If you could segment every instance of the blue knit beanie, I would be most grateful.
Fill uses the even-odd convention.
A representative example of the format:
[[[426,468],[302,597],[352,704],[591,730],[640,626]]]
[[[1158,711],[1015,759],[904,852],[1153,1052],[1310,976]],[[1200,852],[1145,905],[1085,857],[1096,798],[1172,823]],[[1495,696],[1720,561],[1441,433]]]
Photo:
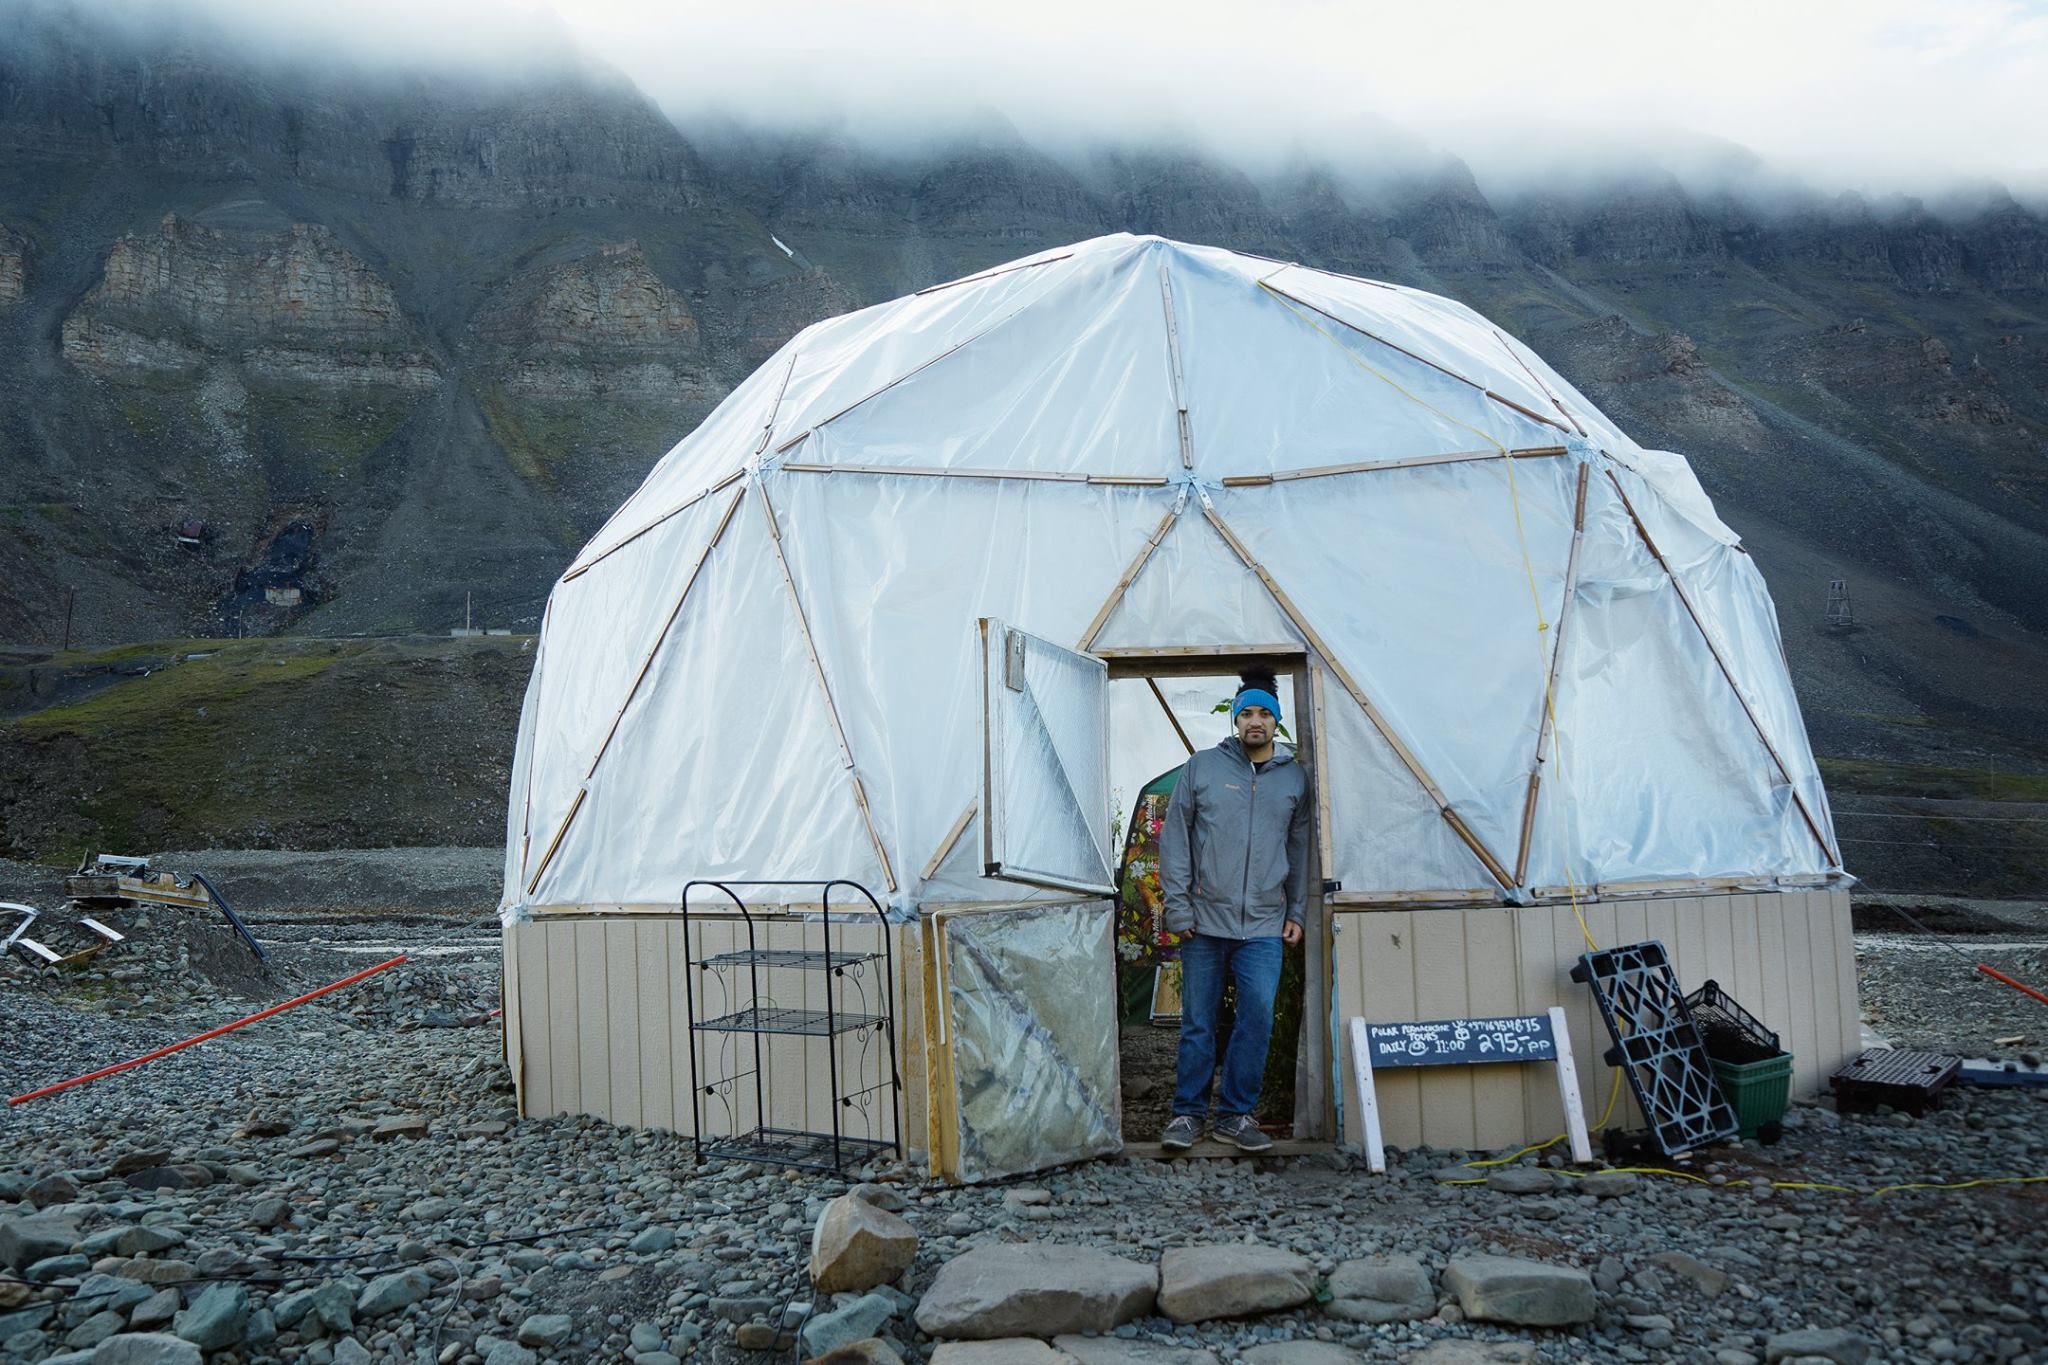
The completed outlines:
[[[1280,704],[1276,696],[1265,690],[1247,687],[1239,691],[1233,700],[1230,713],[1233,724],[1242,710],[1248,706],[1262,706],[1270,712],[1277,722],[1282,716]]]

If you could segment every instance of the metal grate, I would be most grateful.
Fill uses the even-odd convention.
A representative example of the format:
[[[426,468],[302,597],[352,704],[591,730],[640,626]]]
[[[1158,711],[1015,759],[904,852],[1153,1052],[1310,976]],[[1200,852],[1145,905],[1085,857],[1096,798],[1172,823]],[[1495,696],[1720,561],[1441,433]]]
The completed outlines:
[[[827,953],[821,950],[779,949],[756,949],[723,953],[701,960],[698,965],[707,969],[753,965],[804,970],[837,970],[876,960],[880,953]]]
[[[705,1139],[701,1149],[704,1156],[835,1173],[842,1172],[847,1166],[876,1157],[893,1155],[897,1149],[893,1142],[847,1137],[834,1138],[832,1134],[763,1127],[736,1138]]]
[[[1607,1064],[1620,1066],[1648,1123],[1650,1139],[1667,1157],[1738,1134],[1738,1118],[1717,1084],[1701,1036],[1671,970],[1668,953],[1661,941],[1651,941],[1584,954],[1571,972],[1573,981],[1590,987],[1615,1045],[1606,1055]]]
[[[1959,1057],[1935,1052],[1870,1049],[1859,1054],[1830,1077],[1838,1112],[1869,1112],[1882,1105],[1917,1115],[1924,1113],[1957,1078],[1962,1063]]]
[[[818,1036],[849,1033],[880,1024],[884,1017],[872,1014],[852,1014],[768,1006],[757,1006],[704,1021],[696,1026],[703,1031]]]

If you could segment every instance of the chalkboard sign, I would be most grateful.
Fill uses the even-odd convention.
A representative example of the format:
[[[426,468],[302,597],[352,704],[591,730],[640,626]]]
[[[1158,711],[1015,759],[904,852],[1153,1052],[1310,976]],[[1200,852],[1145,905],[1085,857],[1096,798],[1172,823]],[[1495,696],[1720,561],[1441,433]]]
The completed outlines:
[[[1353,1017],[1347,1024],[1361,1125],[1359,1139],[1372,1172],[1386,1172],[1375,1071],[1382,1069],[1506,1063],[1547,1063],[1554,1071],[1574,1160],[1585,1164],[1592,1159],[1569,1033],[1562,1007],[1552,1007],[1541,1015],[1376,1023]]]
[[[1558,1054],[1549,1016],[1533,1015],[1367,1024],[1371,1064],[1376,1068],[1453,1065],[1498,1062],[1552,1061]]]

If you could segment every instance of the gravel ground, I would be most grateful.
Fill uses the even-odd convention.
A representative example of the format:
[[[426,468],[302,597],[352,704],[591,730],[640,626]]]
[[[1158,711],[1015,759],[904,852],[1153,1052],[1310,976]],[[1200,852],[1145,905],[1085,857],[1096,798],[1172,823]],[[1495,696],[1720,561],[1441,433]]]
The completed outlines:
[[[78,1223],[87,1257],[37,1271],[55,1283],[33,1288],[0,1279],[0,1359],[44,1360],[168,1310],[168,1298],[230,1322],[210,1362],[382,1360],[507,1365],[539,1359],[731,1362],[797,1358],[790,1329],[836,1304],[812,1295],[802,1267],[816,1213],[845,1181],[735,1165],[692,1166],[686,1141],[577,1118],[517,1120],[496,1024],[497,964],[486,899],[445,915],[252,914],[273,961],[260,967],[225,930],[197,924],[45,990],[11,967],[0,970],[0,1084],[11,1094],[181,1037],[406,949],[415,961],[299,1009],[136,1070],[0,1113],[0,1231],[39,1202]],[[1584,1268],[1598,1287],[1598,1320],[1585,1328],[1534,1331],[1467,1323],[1450,1293],[1426,1320],[1374,1328],[1305,1309],[1187,1327],[1148,1316],[1121,1333],[1236,1358],[1259,1343],[1321,1340],[1377,1362],[1460,1343],[1522,1343],[1536,1360],[1762,1362],[1776,1335],[1803,1327],[1852,1329],[1879,1359],[2048,1362],[2048,1183],[1860,1194],[1772,1185],[1816,1180],[1855,1188],[2048,1174],[2048,1091],[1956,1091],[1925,1119],[1794,1107],[1783,1144],[1719,1147],[1685,1169],[1693,1178],[1611,1176],[1593,1186],[1550,1169],[1554,1152],[1523,1156],[1508,1180],[1454,1186],[1438,1179],[1470,1153],[1398,1152],[1389,1178],[1372,1177],[1344,1158],[1099,1163],[1031,1178],[1039,1190],[926,1186],[919,1168],[889,1164],[858,1173],[899,1193],[922,1241],[883,1332],[913,1362],[932,1353],[908,1310],[945,1260],[985,1243],[1030,1240],[1095,1247],[1145,1262],[1171,1247],[1252,1240],[1300,1252],[1326,1273],[1350,1256],[1409,1253],[1438,1273],[1452,1255],[1488,1251]],[[2000,1034],[1953,956],[1877,946],[1862,955],[1870,1006],[1901,1046]],[[1726,1273],[1728,1284],[1674,1267],[1677,1251]]]

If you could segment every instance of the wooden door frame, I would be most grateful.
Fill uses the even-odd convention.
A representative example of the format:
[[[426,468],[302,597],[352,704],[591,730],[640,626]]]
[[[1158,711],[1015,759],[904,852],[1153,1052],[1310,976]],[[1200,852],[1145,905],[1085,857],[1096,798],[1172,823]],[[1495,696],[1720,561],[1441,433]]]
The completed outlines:
[[[1273,1153],[1288,1155],[1334,1150],[1338,1139],[1335,1059],[1328,1025],[1335,986],[1332,917],[1324,901],[1323,886],[1328,874],[1321,861],[1322,836],[1314,766],[1323,759],[1311,700],[1314,669],[1326,666],[1313,648],[1297,643],[1131,648],[1089,651],[1108,661],[1110,682],[1133,678],[1232,675],[1253,664],[1270,666],[1278,676],[1295,680],[1295,716],[1290,723],[1297,752],[1306,754],[1310,772],[1311,833],[1307,907],[1304,940],[1304,995],[1301,1026],[1306,1044],[1306,1105],[1311,1131],[1274,1145]],[[1239,1156],[1236,1148],[1209,1138],[1192,1149],[1191,1155]],[[1156,1142],[1125,1142],[1125,1151],[1135,1157],[1169,1156]]]

